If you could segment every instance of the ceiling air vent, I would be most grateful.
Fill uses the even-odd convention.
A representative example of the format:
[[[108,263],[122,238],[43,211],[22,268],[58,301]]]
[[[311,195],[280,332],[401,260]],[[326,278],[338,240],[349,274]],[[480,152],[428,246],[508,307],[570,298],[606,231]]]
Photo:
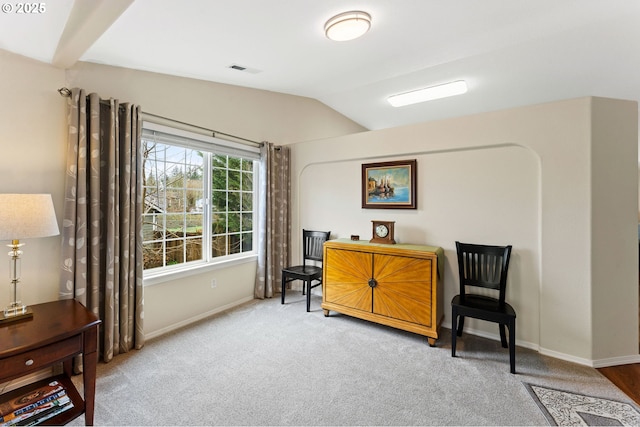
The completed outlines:
[[[236,64],[233,64],[227,67],[230,69],[245,72],[253,74],[256,74],[261,72],[261,70],[255,69],[250,68]]]

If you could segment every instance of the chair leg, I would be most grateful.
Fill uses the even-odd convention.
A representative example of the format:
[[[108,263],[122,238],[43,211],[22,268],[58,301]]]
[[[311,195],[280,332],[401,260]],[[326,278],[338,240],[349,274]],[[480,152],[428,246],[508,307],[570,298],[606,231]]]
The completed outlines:
[[[311,280],[307,281],[306,281],[304,285],[307,289],[306,293],[307,307],[307,312],[310,312],[310,308],[311,290]]]
[[[516,374],[515,365],[515,345],[516,347],[515,338],[515,334],[516,330],[515,319],[512,319],[509,324],[509,342],[510,364],[510,371],[512,374]]]
[[[456,350],[456,345],[457,331],[456,333],[457,314],[454,310],[452,313],[452,317],[451,338],[451,356],[455,358]]]
[[[286,276],[284,275],[282,276],[281,285],[281,304],[284,304],[285,302],[285,298],[286,280]]]
[[[505,324],[499,324],[500,335],[501,339],[501,343],[503,348],[508,348],[508,346],[506,338],[505,328]],[[509,328],[510,333],[511,332],[511,328]],[[509,344],[511,341],[512,340],[509,340]]]
[[[457,330],[457,336],[462,336],[463,329],[464,325],[464,321],[465,317],[463,316],[459,316],[459,318]]]

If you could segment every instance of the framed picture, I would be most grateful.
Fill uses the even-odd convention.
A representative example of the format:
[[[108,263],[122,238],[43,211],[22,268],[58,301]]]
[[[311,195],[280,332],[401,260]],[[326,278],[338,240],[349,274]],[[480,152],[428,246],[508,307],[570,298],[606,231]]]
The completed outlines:
[[[412,160],[396,161],[362,164],[362,208],[377,209],[417,209],[416,193],[417,173],[417,160]]]

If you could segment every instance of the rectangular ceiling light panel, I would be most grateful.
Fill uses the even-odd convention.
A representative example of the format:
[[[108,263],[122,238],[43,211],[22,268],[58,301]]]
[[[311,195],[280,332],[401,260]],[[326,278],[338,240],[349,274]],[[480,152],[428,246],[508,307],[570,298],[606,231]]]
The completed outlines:
[[[453,82],[417,90],[391,96],[387,98],[388,102],[395,107],[399,107],[423,102],[448,97],[463,94],[467,92],[467,86],[465,81],[460,80]]]

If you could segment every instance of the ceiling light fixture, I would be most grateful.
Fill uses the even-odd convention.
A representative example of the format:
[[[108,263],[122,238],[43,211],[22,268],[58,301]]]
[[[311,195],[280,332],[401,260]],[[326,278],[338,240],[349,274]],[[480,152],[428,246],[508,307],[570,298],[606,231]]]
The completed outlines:
[[[337,15],[329,19],[324,26],[326,37],[334,41],[346,41],[355,39],[365,34],[371,28],[371,17],[368,13],[361,11],[349,11]]]
[[[467,92],[467,83],[463,80],[462,80],[425,88],[400,94],[391,96],[387,98],[388,102],[394,107],[399,107],[427,101],[448,97],[463,94]]]

